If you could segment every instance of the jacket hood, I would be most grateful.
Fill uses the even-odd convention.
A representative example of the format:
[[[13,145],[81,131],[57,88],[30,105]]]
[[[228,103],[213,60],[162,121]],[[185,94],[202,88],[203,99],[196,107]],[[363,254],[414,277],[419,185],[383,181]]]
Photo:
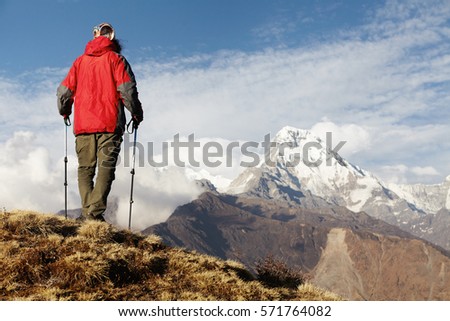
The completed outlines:
[[[114,43],[106,37],[100,36],[88,42],[85,49],[85,54],[91,56],[100,56],[107,52],[116,50],[116,47]]]

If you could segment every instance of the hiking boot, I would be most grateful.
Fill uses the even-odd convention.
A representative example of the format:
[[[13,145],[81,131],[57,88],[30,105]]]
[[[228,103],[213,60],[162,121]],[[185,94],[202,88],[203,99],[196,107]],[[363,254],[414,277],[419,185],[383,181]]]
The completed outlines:
[[[89,218],[88,219],[85,215],[81,215],[75,219],[75,221],[80,222],[84,222],[88,220]]]
[[[83,222],[91,220],[95,221],[106,222],[106,221],[103,215],[102,214],[95,216],[94,216],[90,213],[86,214],[88,215],[80,215],[77,219],[76,217],[76,221],[81,222]]]
[[[92,218],[90,219],[102,222],[106,222],[106,221],[103,215],[98,215],[96,216],[92,216]]]

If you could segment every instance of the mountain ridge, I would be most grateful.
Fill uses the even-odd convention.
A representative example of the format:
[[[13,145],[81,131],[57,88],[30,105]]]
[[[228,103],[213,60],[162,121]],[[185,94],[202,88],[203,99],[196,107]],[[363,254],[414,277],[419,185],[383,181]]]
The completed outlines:
[[[315,284],[353,300],[450,300],[450,255],[446,250],[419,238],[397,227],[363,213],[355,213],[343,207],[309,209],[290,205],[278,200],[265,200],[243,196],[217,194],[206,192],[194,201],[178,207],[167,221],[144,230],[143,234],[152,233],[158,235],[168,244],[185,248],[220,257],[239,261],[245,264],[250,270],[254,270],[255,262],[261,257],[274,255],[285,261],[289,265],[311,274]],[[337,243],[341,246],[333,250]]]

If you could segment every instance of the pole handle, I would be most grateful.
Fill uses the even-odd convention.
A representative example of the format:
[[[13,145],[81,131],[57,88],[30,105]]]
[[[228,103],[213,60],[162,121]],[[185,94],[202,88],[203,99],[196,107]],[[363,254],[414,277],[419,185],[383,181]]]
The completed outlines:
[[[65,125],[69,127],[70,125],[71,127],[71,123],[70,116],[68,116],[64,115],[64,121]]]

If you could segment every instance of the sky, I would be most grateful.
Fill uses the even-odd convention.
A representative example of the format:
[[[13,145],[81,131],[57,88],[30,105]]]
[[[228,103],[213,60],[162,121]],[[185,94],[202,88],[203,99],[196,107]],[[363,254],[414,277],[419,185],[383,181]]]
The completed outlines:
[[[186,138],[192,134],[201,142],[218,141],[225,145],[234,142],[262,142],[266,134],[273,136],[284,126],[308,129],[320,137],[331,131],[335,142],[346,141],[339,153],[349,161],[374,174],[387,183],[416,184],[439,184],[450,175],[450,89],[450,0],[415,1],[401,0],[374,1],[212,0],[140,0],[97,2],[78,0],[9,1],[0,0],[0,36],[2,40],[0,73],[0,208],[25,208],[51,212],[63,209],[64,199],[63,188],[64,126],[56,108],[56,89],[75,59],[82,54],[96,24],[107,21],[112,24],[124,48],[123,53],[133,68],[145,114],[138,139],[143,146],[143,164],[137,169],[135,206],[138,227],[161,221],[177,206],[196,197],[199,192],[186,177],[184,167],[151,168],[147,160],[149,143],[160,152],[163,141],[172,141],[175,135]],[[112,195],[120,200],[120,212],[126,212],[130,180],[129,169],[123,161],[118,168]],[[74,136],[69,132],[69,196],[71,208],[79,207],[76,178],[76,158],[73,146]],[[194,170],[221,182],[233,179],[242,170],[235,161],[231,167],[207,168],[203,166]],[[122,158],[130,154],[130,137],[126,135]],[[117,224],[125,225],[126,216],[117,217]]]

